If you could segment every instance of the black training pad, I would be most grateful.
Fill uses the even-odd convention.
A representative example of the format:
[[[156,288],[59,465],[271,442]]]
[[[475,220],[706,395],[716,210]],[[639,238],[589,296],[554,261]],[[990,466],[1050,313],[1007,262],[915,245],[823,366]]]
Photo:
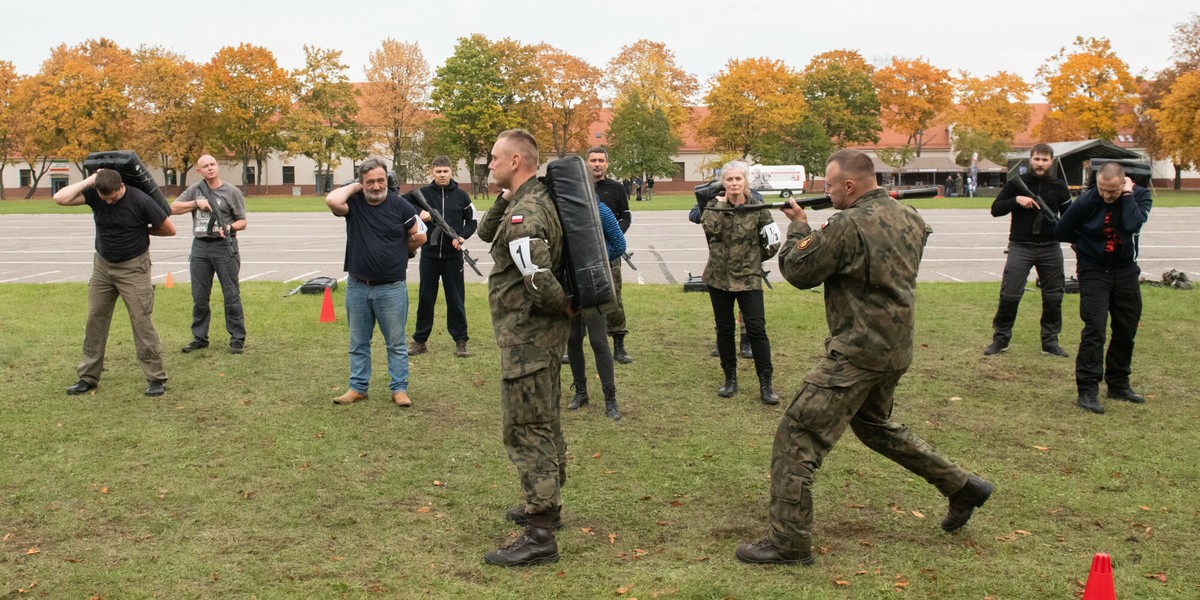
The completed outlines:
[[[134,151],[130,150],[118,150],[89,153],[83,165],[85,171],[89,176],[99,169],[108,169],[118,172],[125,184],[137,188],[153,198],[169,209],[169,202],[153,178],[151,174]]]
[[[547,174],[544,180],[554,197],[566,241],[567,256],[566,260],[568,281],[577,308],[593,308],[615,301],[615,288],[607,255],[592,179],[582,158],[571,156],[552,161],[547,164]]]

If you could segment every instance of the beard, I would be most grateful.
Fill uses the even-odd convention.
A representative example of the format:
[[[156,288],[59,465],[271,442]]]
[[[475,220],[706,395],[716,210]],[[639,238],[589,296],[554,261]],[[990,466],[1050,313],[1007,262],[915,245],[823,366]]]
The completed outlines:
[[[363,192],[365,197],[369,202],[376,203],[382,202],[387,197],[387,189],[385,188],[377,192],[372,192],[364,188]]]

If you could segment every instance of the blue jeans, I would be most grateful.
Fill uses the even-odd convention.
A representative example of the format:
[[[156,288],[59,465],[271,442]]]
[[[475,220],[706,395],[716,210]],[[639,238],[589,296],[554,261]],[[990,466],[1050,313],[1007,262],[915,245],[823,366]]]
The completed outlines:
[[[371,343],[376,322],[384,338],[387,352],[388,371],[390,379],[389,391],[407,391],[409,370],[405,328],[408,311],[408,295],[405,281],[379,285],[369,285],[351,277],[347,279],[345,304],[350,331],[349,353],[350,365],[349,388],[363,394],[367,394],[371,373]]]

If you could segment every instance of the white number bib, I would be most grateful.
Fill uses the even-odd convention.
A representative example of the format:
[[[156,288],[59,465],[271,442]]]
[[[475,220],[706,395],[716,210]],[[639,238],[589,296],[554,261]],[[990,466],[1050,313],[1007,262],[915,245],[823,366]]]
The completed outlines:
[[[781,234],[776,223],[771,223],[764,226],[760,231],[760,235],[764,237],[766,241],[766,247],[780,243],[781,239]]]

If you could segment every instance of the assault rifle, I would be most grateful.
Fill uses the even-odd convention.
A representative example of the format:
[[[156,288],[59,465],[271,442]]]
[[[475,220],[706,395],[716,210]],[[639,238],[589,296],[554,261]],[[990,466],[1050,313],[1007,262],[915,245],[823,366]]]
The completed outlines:
[[[1032,198],[1037,205],[1039,213],[1034,222],[1032,228],[1032,233],[1036,235],[1041,233],[1041,227],[1044,222],[1048,221],[1052,226],[1057,225],[1059,218],[1058,214],[1048,204],[1045,200],[1038,195],[1032,192],[1022,178],[1018,175],[1013,179],[1020,193]]]
[[[406,195],[418,208],[429,213],[434,224],[446,235],[450,236],[451,240],[457,239],[461,237],[445,220],[441,214],[433,209],[428,203],[418,188],[415,188]],[[464,260],[478,276],[483,277],[483,275],[477,266],[477,261],[470,256],[469,251],[464,247],[460,248],[463,255]]]
[[[753,204],[744,204],[736,206],[720,207],[702,207],[702,210],[710,210],[722,212],[740,212],[779,208],[788,208],[789,202],[784,202]],[[935,186],[908,189],[904,190],[891,190],[887,193],[896,200],[932,197],[939,195],[939,189]],[[801,208],[815,210],[822,210],[833,206],[832,198],[826,194],[822,196],[811,196],[794,199],[796,204]],[[698,186],[696,193],[699,201],[700,191]],[[715,193],[709,200],[716,197]]]

